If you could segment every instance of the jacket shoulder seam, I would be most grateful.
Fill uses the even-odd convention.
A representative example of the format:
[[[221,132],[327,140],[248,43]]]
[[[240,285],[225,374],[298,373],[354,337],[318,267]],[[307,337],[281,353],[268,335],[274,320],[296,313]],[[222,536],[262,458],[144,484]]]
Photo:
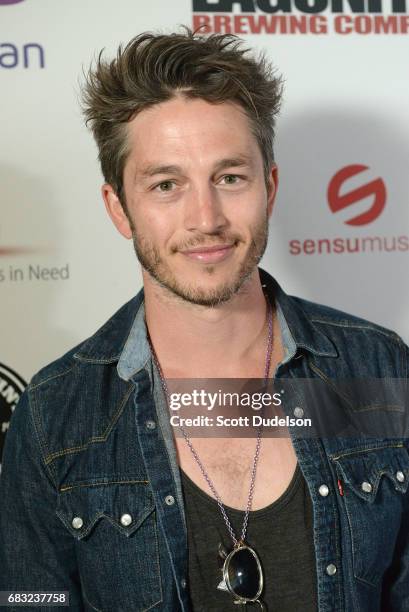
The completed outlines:
[[[46,376],[47,377],[36,382],[35,379],[39,374],[36,375],[30,383],[30,389],[33,390],[37,389],[47,382],[54,379],[65,375],[71,371],[72,370],[76,368],[77,364],[75,361],[71,366],[67,368],[62,371]]]
[[[402,345],[403,341],[401,337],[395,332],[380,328],[370,324],[365,324],[355,323],[352,321],[344,319],[337,321],[333,319],[321,318],[311,318],[311,322],[331,325],[339,327],[344,327],[352,329],[363,330],[369,330],[383,335],[396,342],[397,344]]]

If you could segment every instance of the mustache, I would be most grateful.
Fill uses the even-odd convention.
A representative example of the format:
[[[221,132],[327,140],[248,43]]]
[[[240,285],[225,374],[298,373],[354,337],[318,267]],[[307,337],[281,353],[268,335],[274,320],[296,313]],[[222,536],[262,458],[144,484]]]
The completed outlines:
[[[172,253],[175,253],[182,250],[186,250],[200,246],[202,246],[205,248],[216,246],[222,244],[230,244],[235,245],[242,241],[242,237],[237,234],[231,234],[221,233],[214,236],[214,240],[209,240],[209,236],[196,237],[177,245],[173,245],[170,249]]]

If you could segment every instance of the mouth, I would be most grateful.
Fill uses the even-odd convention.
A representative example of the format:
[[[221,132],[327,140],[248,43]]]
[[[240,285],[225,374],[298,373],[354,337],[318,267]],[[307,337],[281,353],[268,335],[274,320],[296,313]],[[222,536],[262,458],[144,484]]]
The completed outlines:
[[[206,247],[200,246],[196,248],[180,251],[180,253],[190,259],[205,263],[215,263],[227,259],[232,253],[235,247],[235,243],[231,244],[227,244],[215,245],[210,247]]]

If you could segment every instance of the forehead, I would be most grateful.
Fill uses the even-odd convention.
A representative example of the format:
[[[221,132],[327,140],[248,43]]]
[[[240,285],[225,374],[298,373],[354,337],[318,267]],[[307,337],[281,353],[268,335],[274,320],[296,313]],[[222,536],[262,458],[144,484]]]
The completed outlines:
[[[129,162],[135,169],[151,163],[160,162],[170,163],[176,161],[185,165],[211,165],[213,160],[243,155],[253,157],[255,163],[261,163],[261,154],[248,117],[240,106],[230,101],[216,104],[200,99],[189,99],[180,95],[170,100],[153,106],[141,112],[128,123],[128,142],[130,151]]]

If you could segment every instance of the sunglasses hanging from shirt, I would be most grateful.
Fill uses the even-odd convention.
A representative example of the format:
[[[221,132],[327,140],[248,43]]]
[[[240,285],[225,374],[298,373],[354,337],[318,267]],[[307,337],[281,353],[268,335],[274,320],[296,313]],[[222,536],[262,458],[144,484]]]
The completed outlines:
[[[262,592],[264,584],[263,579],[263,574],[259,558],[253,548],[238,541],[237,543],[229,554],[219,543],[219,556],[222,560],[223,565],[222,570],[223,578],[217,588],[221,590],[230,592],[235,598],[234,603],[239,604],[255,603],[259,605],[261,610],[265,612],[267,610],[263,602],[259,598]]]
[[[259,599],[263,590],[264,582],[262,567],[256,551],[245,543],[248,520],[254,492],[256,472],[260,452],[262,425],[258,426],[256,450],[254,455],[248,499],[240,539],[237,539],[220,497],[206,471],[183,426],[178,426],[219,506],[234,546],[229,553],[219,544],[218,554],[223,563],[222,572],[222,579],[217,586],[218,590],[230,592],[234,598],[234,603],[243,605],[250,603],[257,604],[263,612],[268,612],[265,604]],[[273,309],[267,296],[268,310],[268,338],[265,365],[264,383],[267,384],[270,368],[273,343]],[[148,338],[168,404],[169,404],[169,391],[159,362],[148,334]]]

